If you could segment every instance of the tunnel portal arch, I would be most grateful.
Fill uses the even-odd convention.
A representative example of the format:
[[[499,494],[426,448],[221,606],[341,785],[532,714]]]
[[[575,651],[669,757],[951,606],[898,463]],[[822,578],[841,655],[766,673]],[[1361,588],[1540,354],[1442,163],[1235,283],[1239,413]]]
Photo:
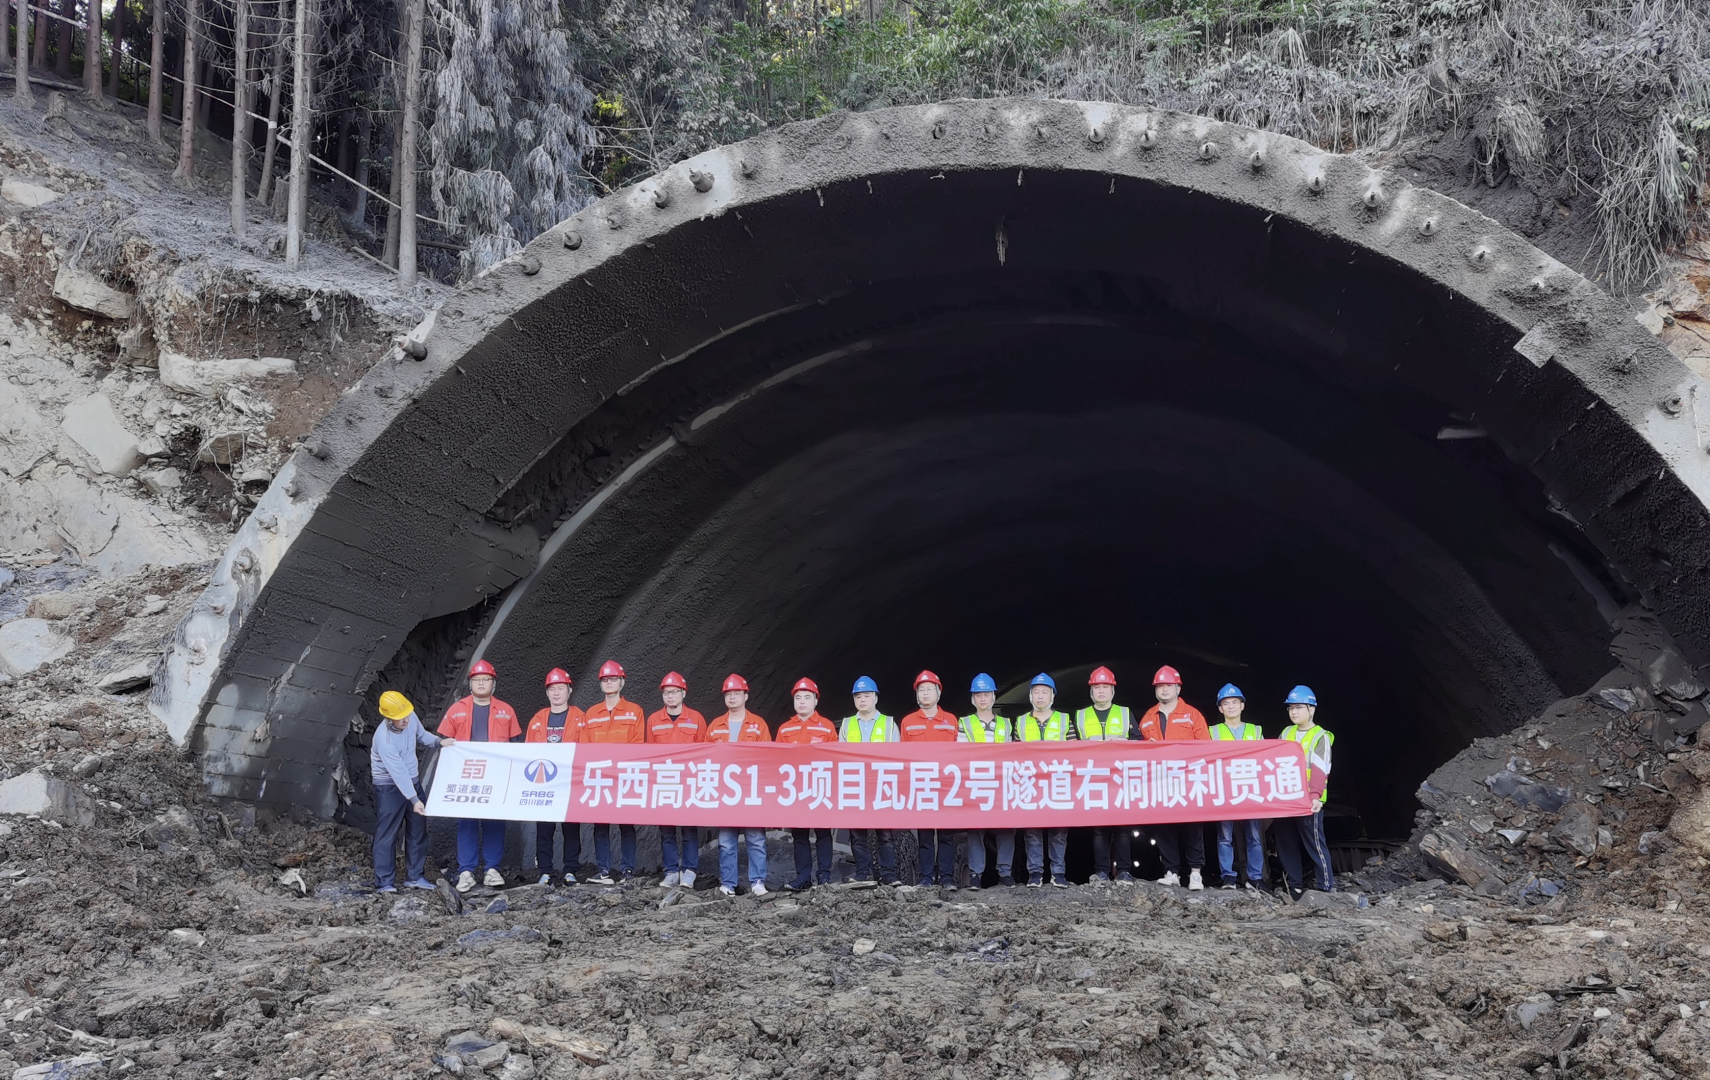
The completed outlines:
[[[1710,483],[1697,379],[1593,283],[1453,199],[1295,140],[1199,117],[1097,103],[998,99],[834,115],[708,152],[591,205],[458,293],[384,358],[323,419],[243,525],[160,665],[150,708],[201,761],[213,794],[333,815],[365,758],[347,753],[385,680],[436,710],[474,649],[519,673],[570,662],[580,683],[609,651],[637,658],[638,679],[680,666],[703,686],[732,666],[769,681],[875,663],[906,683],[907,651],[986,635],[955,663],[1019,673],[1109,655],[1137,677],[1160,656],[1185,656],[1206,679],[1234,673],[1269,685],[1342,642],[1348,655],[1319,677],[1393,688],[1413,741],[1386,735],[1385,753],[1441,756],[1600,674],[1612,606],[1643,599],[1697,661],[1710,655],[1704,516]],[[517,677],[501,688],[533,708],[533,678]],[[894,659],[862,651],[874,635],[896,647]]]

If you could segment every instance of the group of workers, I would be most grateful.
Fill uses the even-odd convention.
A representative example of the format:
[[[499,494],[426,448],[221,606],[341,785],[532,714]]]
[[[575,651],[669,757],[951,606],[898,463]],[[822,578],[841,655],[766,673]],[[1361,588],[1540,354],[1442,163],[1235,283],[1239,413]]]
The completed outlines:
[[[378,804],[373,863],[380,891],[393,891],[398,833],[405,833],[407,886],[432,889],[425,875],[425,795],[420,786],[415,747],[464,741],[614,743],[776,742],[783,743],[952,741],[979,743],[1130,740],[1259,740],[1262,730],[1244,719],[1246,696],[1231,683],[1218,691],[1219,723],[1208,726],[1201,712],[1181,699],[1182,677],[1172,666],[1160,667],[1153,678],[1154,703],[1138,715],[1115,703],[1116,677],[1102,666],[1088,677],[1089,704],[1070,715],[1056,708],[1057,686],[1050,674],[1035,675],[1028,688],[1029,711],[1013,719],[996,714],[997,684],[984,672],[970,683],[971,714],[960,716],[940,706],[944,684],[934,672],[922,671],[913,682],[917,708],[897,721],[878,710],[879,686],[864,675],[852,685],[854,713],[837,724],[819,713],[820,687],[809,677],[792,686],[793,714],[774,731],[747,707],[750,686],[735,673],[721,685],[726,711],[710,722],[687,704],[688,682],[674,670],[660,680],[661,707],[650,714],[624,697],[625,668],[608,660],[597,673],[602,700],[584,711],[571,705],[572,679],[562,667],[544,677],[548,705],[523,724],[513,708],[495,696],[497,672],[485,659],[469,668],[469,695],[453,704],[431,736],[403,694],[387,690],[378,701],[384,721],[372,740],[371,763]],[[1309,869],[1316,889],[1335,889],[1323,823],[1334,736],[1315,722],[1317,698],[1307,686],[1295,686],[1285,699],[1290,724],[1277,737],[1302,744],[1314,814],[1274,821],[1277,853],[1290,894],[1301,896]],[[991,841],[999,885],[1014,886],[1015,832],[1023,835],[1027,887],[1066,887],[1067,829],[968,830],[967,861],[971,888],[981,888]],[[458,892],[468,892],[480,878],[487,886],[503,887],[504,820],[462,819],[457,822]],[[1217,844],[1222,889],[1259,889],[1264,873],[1263,820],[1218,822]],[[1165,870],[1159,884],[1204,889],[1204,823],[1149,825]],[[749,891],[756,896],[768,892],[765,829],[718,829],[720,893],[736,895],[740,844],[747,845]],[[791,891],[829,883],[833,859],[832,829],[792,829],[795,871]],[[849,830],[856,877],[900,885],[890,830]],[[581,824],[536,822],[537,867],[542,884],[553,881],[555,831],[563,831],[562,882],[574,885],[581,860]],[[1132,881],[1132,826],[1093,828],[1094,881]],[[699,828],[661,827],[665,886],[694,887],[699,865]],[[948,830],[918,829],[920,884],[952,889],[958,833]],[[615,879],[609,826],[594,828],[596,873],[588,882],[605,885],[631,880],[636,862],[636,825],[618,825],[620,848]],[[1235,866],[1236,833],[1243,837],[1245,867]]]

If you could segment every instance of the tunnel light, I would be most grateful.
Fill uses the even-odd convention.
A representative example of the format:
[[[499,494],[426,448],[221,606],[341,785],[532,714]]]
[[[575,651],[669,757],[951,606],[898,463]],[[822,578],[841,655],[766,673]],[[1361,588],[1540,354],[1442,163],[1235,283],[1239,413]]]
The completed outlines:
[[[1156,839],[1154,838],[1149,841],[1151,845],[1156,846]]]
[[[1135,830],[1131,833],[1133,837],[1138,838],[1140,834],[1139,830]]]

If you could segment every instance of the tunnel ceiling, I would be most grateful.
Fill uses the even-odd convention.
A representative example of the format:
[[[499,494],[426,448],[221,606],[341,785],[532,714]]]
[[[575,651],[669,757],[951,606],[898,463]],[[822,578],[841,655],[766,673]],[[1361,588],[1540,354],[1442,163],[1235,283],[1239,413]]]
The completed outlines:
[[[1346,794],[1386,821],[1433,763],[1603,674],[1611,605],[1643,599],[1700,661],[1710,652],[1710,613],[1703,602],[1705,465],[1695,378],[1596,287],[1462,204],[1290,139],[1194,117],[1083,103],[998,100],[837,115],[707,153],[591,206],[453,297],[328,414],[245,524],[163,663],[151,705],[179,739],[198,750],[215,794],[334,812],[352,723],[385,682],[437,710],[476,650],[500,666],[502,697],[533,710],[539,672],[562,664],[584,685],[607,655],[626,661],[637,701],[671,667],[686,672],[704,709],[724,672],[743,670],[762,714],[782,714],[789,680],[815,674],[834,712],[855,673],[874,673],[900,711],[913,669],[934,665],[954,685],[985,668],[1012,684],[1035,671],[1123,663],[1124,701],[1144,703],[1149,668],[1176,662],[1201,708],[1224,678],[1250,684],[1258,720],[1279,724],[1273,698],[1294,681],[1314,682],[1361,773]]]

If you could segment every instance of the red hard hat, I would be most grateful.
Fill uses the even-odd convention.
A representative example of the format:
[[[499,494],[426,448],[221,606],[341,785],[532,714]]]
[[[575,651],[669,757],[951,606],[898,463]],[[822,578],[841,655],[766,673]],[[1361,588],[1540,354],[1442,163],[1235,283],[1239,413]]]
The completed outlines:
[[[1114,673],[1107,667],[1101,666],[1092,671],[1089,677],[1089,686],[1096,685],[1105,685],[1116,686],[1116,679]]]
[[[930,683],[936,685],[942,690],[943,684],[939,677],[934,673],[929,670],[924,670],[919,673],[914,681],[914,687],[917,688],[924,683]]]
[[[817,697],[820,693],[818,686],[811,678],[804,677],[796,682],[792,689],[792,697],[795,693],[804,692],[808,692],[813,694]]]
[[[572,686],[572,680],[569,674],[564,669],[558,668],[554,668],[545,676],[545,685],[550,686],[555,684],[568,686]]]
[[[660,689],[671,687],[679,688],[686,692],[687,688],[686,681],[683,675],[675,671],[670,671],[662,679],[660,685]]]
[[[727,693],[735,691],[748,692],[749,688],[748,684],[744,678],[738,674],[733,673],[724,680],[722,687],[722,692]]]
[[[615,661],[608,660],[601,667],[598,674],[598,678],[602,679],[611,678],[625,678],[625,672],[622,666]]]
[[[1153,685],[1182,685],[1182,679],[1180,674],[1173,666],[1166,665],[1159,668],[1154,676]]]
[[[496,670],[488,661],[482,659],[474,662],[471,666],[469,672],[470,677],[481,675],[491,676],[496,678]]]

